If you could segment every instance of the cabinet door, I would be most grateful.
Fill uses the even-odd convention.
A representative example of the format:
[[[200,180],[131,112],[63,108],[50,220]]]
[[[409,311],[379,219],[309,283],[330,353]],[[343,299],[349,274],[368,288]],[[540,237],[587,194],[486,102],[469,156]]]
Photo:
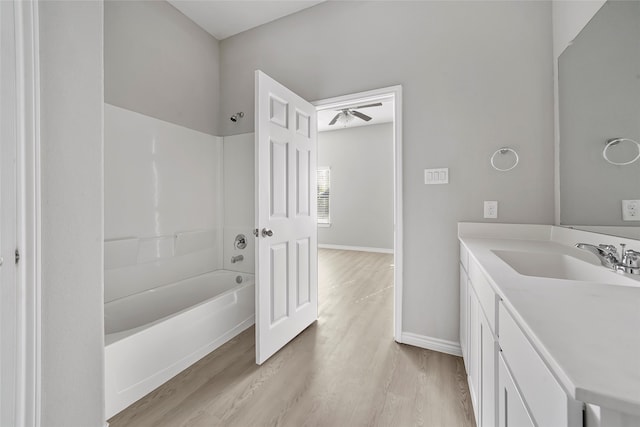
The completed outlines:
[[[468,292],[468,282],[467,275],[461,263],[460,265],[460,327],[459,329],[461,349],[466,368],[468,369]]]
[[[469,296],[468,300],[469,308],[468,313],[469,337],[468,360],[469,358],[468,369],[468,376],[470,392],[473,405],[475,418],[480,423],[480,342],[480,307],[476,296],[471,286],[468,286],[468,292]]]
[[[495,417],[497,404],[496,388],[497,372],[497,344],[488,322],[480,310],[480,382],[481,422],[478,424],[483,427],[492,427],[496,425]]]
[[[501,355],[499,356],[498,394],[498,422],[499,427],[534,427],[535,425],[531,419],[523,400],[509,372]]]

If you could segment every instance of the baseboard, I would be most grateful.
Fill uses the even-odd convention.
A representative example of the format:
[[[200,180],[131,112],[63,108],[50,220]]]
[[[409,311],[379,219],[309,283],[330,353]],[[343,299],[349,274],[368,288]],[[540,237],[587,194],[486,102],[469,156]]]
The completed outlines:
[[[395,250],[384,248],[365,247],[355,246],[337,245],[329,244],[318,244],[318,248],[331,249],[341,250],[356,251],[367,252],[384,253],[388,253],[393,254]]]
[[[406,332],[402,332],[402,343],[418,347],[458,356],[462,356],[462,352],[459,343],[440,339]]]

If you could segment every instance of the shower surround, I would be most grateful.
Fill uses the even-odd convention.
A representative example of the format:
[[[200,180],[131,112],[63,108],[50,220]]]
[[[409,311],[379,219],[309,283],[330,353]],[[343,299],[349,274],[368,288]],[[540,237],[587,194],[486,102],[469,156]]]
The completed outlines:
[[[109,307],[135,307],[129,301],[153,298],[169,289],[177,296],[168,298],[167,303],[180,298],[193,302],[172,313],[164,313],[152,322],[142,322],[130,330],[106,330],[105,375],[118,383],[107,381],[106,399],[109,415],[113,415],[164,381],[253,324],[253,274],[254,269],[253,206],[253,162],[248,160],[253,151],[253,139],[232,137],[229,141],[105,103],[105,181],[104,302]],[[187,331],[194,331],[196,323],[206,325],[199,334],[188,334],[193,340],[193,348],[147,373],[148,386],[139,387],[145,379],[136,378],[136,387],[128,383],[135,366],[143,364],[134,348],[150,348],[155,341],[168,342],[182,339]],[[200,280],[198,287],[190,286],[195,277],[237,277],[236,272],[248,273],[237,286],[242,292],[232,290],[236,283],[222,292],[226,299],[221,300],[207,290],[221,286],[219,279]],[[137,314],[119,311],[110,310],[107,325],[113,325]],[[247,247],[241,250],[234,247],[236,234],[246,235]],[[245,260],[231,264],[231,256],[243,255]],[[201,301],[190,301],[199,294],[205,295]]]

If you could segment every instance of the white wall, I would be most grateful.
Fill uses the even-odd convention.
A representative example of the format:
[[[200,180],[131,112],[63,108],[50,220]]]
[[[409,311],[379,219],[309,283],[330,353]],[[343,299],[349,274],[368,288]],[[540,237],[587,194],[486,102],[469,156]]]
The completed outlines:
[[[220,135],[219,128],[220,83],[219,72],[219,42],[165,1],[127,1],[107,0],[105,4],[105,102],[153,117],[213,135]]]
[[[41,95],[41,282],[41,324],[42,394],[41,425],[49,427],[100,427],[104,425],[103,358],[104,343],[103,302],[103,141],[102,137],[103,79],[103,6],[101,2],[43,1],[39,3]]]
[[[105,103],[105,201],[105,302],[206,272],[222,268],[222,226],[223,222],[222,199],[222,138],[213,136],[111,105]]]
[[[331,227],[318,227],[318,244],[324,244],[372,248],[393,250],[394,221],[393,216],[393,185],[394,181],[393,154],[393,123],[380,124],[333,130],[319,133],[317,163],[318,167],[331,166],[331,184],[330,207]]]
[[[458,248],[456,233],[458,221],[483,221],[483,200],[498,200],[500,204],[499,222],[528,223],[551,223],[553,219],[553,53],[550,3],[546,2],[327,2],[221,41],[222,115],[227,116],[236,111],[245,111],[246,117],[236,125],[223,124],[224,135],[253,131],[254,69],[261,69],[308,100],[315,100],[398,84],[403,85],[404,141],[404,311],[403,327],[406,332],[458,342]],[[521,159],[519,167],[508,173],[494,172],[489,163],[489,156],[504,144],[517,148]],[[433,167],[450,167],[450,184],[424,186],[423,169]]]
[[[224,138],[224,246],[224,268],[253,274],[255,270],[255,238],[253,232],[255,221],[255,191],[254,154],[255,150],[254,133],[247,133]],[[239,234],[245,234],[247,246],[243,251],[234,248],[235,237]],[[231,257],[240,254],[244,255],[244,260],[236,263],[231,263]]]

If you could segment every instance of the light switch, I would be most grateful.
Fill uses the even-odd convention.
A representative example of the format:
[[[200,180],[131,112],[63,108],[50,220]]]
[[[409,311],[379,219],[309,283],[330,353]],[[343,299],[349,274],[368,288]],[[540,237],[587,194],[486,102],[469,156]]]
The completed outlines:
[[[424,176],[425,184],[448,184],[448,179],[449,173],[448,168],[440,168],[436,169],[425,169]]]

